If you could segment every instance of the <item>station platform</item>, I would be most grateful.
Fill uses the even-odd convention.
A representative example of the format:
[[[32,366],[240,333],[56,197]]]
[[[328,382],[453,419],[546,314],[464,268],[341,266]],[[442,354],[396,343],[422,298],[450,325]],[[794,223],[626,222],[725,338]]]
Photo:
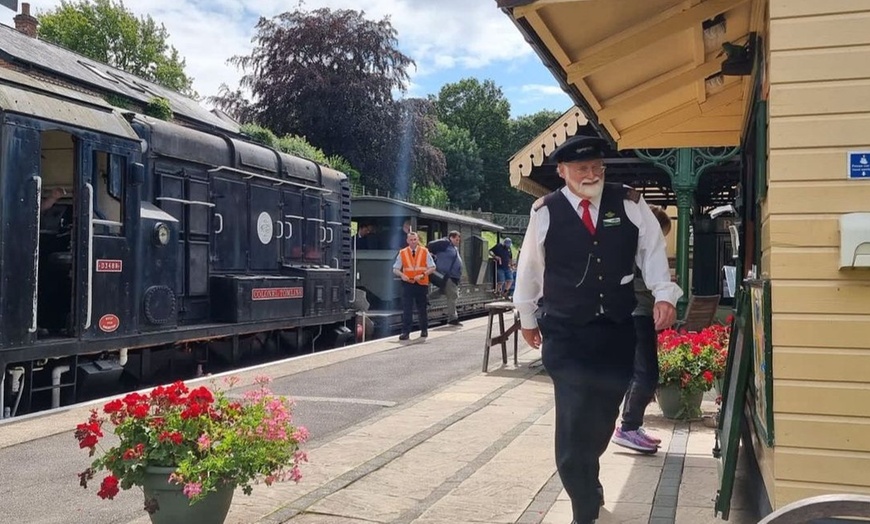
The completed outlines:
[[[251,496],[236,492],[227,522],[232,524],[469,523],[570,524],[570,504],[556,472],[553,449],[554,409],[552,385],[539,360],[540,354],[520,341],[519,365],[503,364],[500,351],[492,351],[487,373],[479,371],[488,321],[484,318],[464,321],[462,327],[431,327],[428,339],[421,342],[416,331],[408,343],[392,337],[235,372],[244,381],[263,374],[279,379],[312,372],[322,373],[371,358],[406,355],[410,359],[454,351],[473,354],[473,369],[398,404],[383,403],[353,424],[316,437],[304,446],[309,456],[301,482],[255,486]],[[717,463],[712,454],[715,433],[700,422],[678,423],[663,418],[655,403],[650,406],[645,426],[664,441],[656,455],[642,455],[611,444],[602,458],[601,477],[606,499],[598,523],[657,523],[700,524],[724,522],[714,516],[713,505],[718,483]],[[17,522],[108,522],[146,524],[151,521],[141,508],[141,494],[135,489],[120,494],[126,501],[100,501],[93,491],[80,488],[75,477],[91,460],[76,449],[71,432],[97,402],[0,424],[0,466],[4,468],[30,468],[32,472],[3,487],[4,499],[15,502],[3,511]],[[63,506],[66,520],[25,516],[26,507],[47,503],[45,492],[27,484],[41,481],[50,485],[55,504]],[[738,488],[732,503],[731,524],[757,523]],[[714,402],[705,400],[705,412],[714,412]],[[379,371],[368,363],[361,367],[374,375]],[[679,464],[679,476],[664,464]],[[52,460],[51,447],[61,446]],[[206,383],[207,377],[188,384]]]

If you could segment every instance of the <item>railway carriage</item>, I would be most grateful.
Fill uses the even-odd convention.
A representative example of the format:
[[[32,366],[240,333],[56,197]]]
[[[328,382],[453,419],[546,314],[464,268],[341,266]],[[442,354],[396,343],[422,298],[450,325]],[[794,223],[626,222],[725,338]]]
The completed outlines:
[[[491,233],[492,238],[497,238],[503,227],[488,221],[456,213],[379,196],[355,196],[352,200],[352,219],[355,224],[370,224],[375,227],[367,243],[372,249],[355,249],[354,270],[356,277],[355,286],[358,292],[357,308],[365,313],[366,338],[394,333],[401,327],[401,294],[400,281],[391,271],[399,249],[404,245],[404,225],[407,221],[412,231],[419,233],[421,245],[446,236],[452,230],[460,231],[462,239],[459,251],[464,264],[456,310],[461,318],[483,313],[486,303],[495,300],[493,273],[489,257],[489,243],[483,233]],[[439,294],[430,293],[429,310],[429,325],[446,319],[446,300]]]

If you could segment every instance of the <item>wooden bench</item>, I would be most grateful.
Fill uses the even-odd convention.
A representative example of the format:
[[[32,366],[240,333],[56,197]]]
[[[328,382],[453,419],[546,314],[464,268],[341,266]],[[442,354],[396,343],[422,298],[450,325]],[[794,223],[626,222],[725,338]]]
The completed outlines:
[[[514,367],[518,366],[518,334],[520,328],[519,315],[516,311],[513,303],[508,301],[499,301],[486,304],[485,307],[488,313],[488,324],[484,351],[482,371],[487,373],[490,350],[492,346],[500,344],[502,351],[503,364],[507,365],[507,341],[512,334],[514,338]],[[514,322],[506,331],[504,315],[507,313],[513,313]],[[499,327],[499,332],[496,337],[492,337],[494,319],[498,315]]]
[[[758,523],[761,524],[807,524],[820,519],[826,519],[836,517],[860,517],[859,522],[863,522],[870,517],[870,496],[853,494],[834,494],[811,497],[791,503],[770,514]]]

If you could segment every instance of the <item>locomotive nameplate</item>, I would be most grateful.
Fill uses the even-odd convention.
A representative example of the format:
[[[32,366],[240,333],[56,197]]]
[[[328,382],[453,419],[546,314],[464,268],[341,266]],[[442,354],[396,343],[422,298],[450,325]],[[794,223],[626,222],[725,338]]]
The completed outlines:
[[[101,317],[98,323],[99,328],[103,331],[109,333],[116,331],[120,325],[120,320],[116,315],[112,314],[106,314]]]
[[[303,287],[282,287],[280,288],[255,288],[251,290],[251,297],[253,301],[266,300],[294,299],[303,297]]]
[[[123,260],[105,259],[97,259],[96,262],[96,272],[111,272],[122,273]]]

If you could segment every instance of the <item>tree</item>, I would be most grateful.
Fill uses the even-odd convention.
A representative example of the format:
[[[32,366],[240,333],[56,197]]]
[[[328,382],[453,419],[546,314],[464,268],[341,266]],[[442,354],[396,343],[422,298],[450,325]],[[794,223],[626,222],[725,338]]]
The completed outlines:
[[[444,181],[444,186],[450,197],[451,204],[462,209],[472,209],[476,207],[480,198],[480,191],[483,181],[481,153],[479,148],[467,129],[459,127],[452,127],[440,121],[437,126],[437,132],[433,142],[445,155],[447,172]]]
[[[395,171],[396,176],[386,182],[401,186],[403,177],[423,186],[437,186],[441,184],[446,172],[446,162],[444,153],[431,143],[435,137],[437,121],[433,104],[426,99],[406,99],[397,103],[398,109],[398,123],[391,127],[394,131],[390,147],[397,164]],[[407,174],[403,173],[407,164]]]
[[[486,80],[482,83],[475,78],[468,78],[442,87],[434,101],[439,119],[450,127],[466,129],[480,149],[480,155],[482,162],[483,186],[487,190],[481,193],[477,205],[487,211],[510,213],[518,212],[518,207],[528,207],[523,202],[532,202],[524,194],[510,187],[508,167],[507,161],[511,154],[510,147],[510,105],[499,87],[491,80]]]
[[[253,120],[281,135],[288,134],[304,136],[328,155],[340,154],[363,172],[363,182],[383,185],[395,161],[389,153],[395,138],[394,126],[400,117],[400,108],[393,99],[393,91],[405,92],[408,79],[407,68],[414,62],[397,49],[396,33],[387,17],[377,22],[366,19],[361,11],[321,8],[310,12],[299,9],[281,14],[272,19],[260,18],[251,55],[232,57],[229,62],[245,71],[240,84],[252,93],[251,114]],[[217,98],[219,107],[233,107],[238,101],[232,101],[226,106],[220,106],[220,94]]]
[[[510,135],[510,149],[515,152],[524,147],[532,140],[540,134],[556,120],[560,117],[562,113],[550,110],[542,110],[534,114],[521,116],[515,119],[511,120],[510,125],[511,130]]]
[[[59,45],[93,59],[191,96],[196,97],[196,93],[192,90],[192,80],[184,71],[186,63],[175,48],[167,44],[170,35],[162,24],[158,25],[150,16],[137,17],[125,7],[121,0],[61,0],[60,7],[36,15],[39,21],[38,32],[39,38]]]

